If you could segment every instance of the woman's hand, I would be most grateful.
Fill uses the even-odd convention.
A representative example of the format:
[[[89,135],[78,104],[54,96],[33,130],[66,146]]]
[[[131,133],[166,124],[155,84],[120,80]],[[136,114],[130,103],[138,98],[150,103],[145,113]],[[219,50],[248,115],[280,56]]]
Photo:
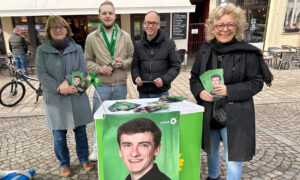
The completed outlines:
[[[68,94],[73,94],[78,92],[78,89],[74,86],[69,86],[68,90]]]
[[[213,102],[213,97],[210,93],[205,90],[202,90],[199,95],[199,96],[203,101],[212,102]]]
[[[212,92],[217,95],[222,96],[227,96],[227,89],[226,85],[215,85]]]
[[[69,90],[69,85],[68,80],[67,82],[66,80],[62,82],[58,88],[57,91],[58,92],[65,95],[68,94]]]

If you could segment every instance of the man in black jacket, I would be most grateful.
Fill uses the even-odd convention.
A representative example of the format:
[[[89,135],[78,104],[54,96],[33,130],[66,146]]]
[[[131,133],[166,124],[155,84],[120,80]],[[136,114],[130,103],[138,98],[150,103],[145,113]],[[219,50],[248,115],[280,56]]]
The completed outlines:
[[[166,34],[160,28],[160,17],[158,13],[154,11],[151,11],[146,14],[144,22],[144,27],[145,31],[141,39],[135,43],[134,56],[132,63],[131,69],[132,79],[135,84],[137,84],[140,98],[150,98],[159,97],[163,95],[169,95],[168,91],[171,87],[171,83],[176,77],[180,71],[180,58],[176,50],[176,47],[174,41],[168,38]]]

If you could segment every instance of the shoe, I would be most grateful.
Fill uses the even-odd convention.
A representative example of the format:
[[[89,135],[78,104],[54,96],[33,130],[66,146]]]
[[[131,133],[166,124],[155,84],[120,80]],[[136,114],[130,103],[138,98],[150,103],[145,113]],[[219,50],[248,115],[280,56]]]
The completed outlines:
[[[21,79],[17,79],[18,82],[21,82]]]
[[[206,180],[219,180],[219,177],[215,178],[213,178],[207,177]]]
[[[67,168],[60,168],[61,172],[61,175],[65,177],[70,176],[71,172],[70,167],[65,167]]]
[[[90,158],[89,156],[90,161],[97,161],[97,152],[95,151],[93,151],[90,156]]]
[[[84,170],[89,171],[93,169],[93,165],[89,162],[81,164],[83,165]]]

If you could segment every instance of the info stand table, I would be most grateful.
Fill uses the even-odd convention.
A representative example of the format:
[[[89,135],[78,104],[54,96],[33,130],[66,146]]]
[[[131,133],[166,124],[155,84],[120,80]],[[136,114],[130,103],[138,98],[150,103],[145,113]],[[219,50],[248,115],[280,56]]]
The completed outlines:
[[[169,108],[166,110],[161,110],[157,112],[163,112],[180,111],[180,120],[179,131],[180,135],[179,140],[180,145],[179,150],[184,160],[183,164],[182,169],[179,174],[180,180],[189,180],[200,179],[201,148],[202,130],[202,122],[204,109],[203,107],[185,100],[181,102],[169,103]],[[148,102],[158,101],[158,98],[150,98],[148,99],[134,99],[106,101],[99,108],[94,115],[96,125],[98,152],[98,169],[99,179],[104,180],[103,173],[103,166],[106,166],[103,163],[103,153],[102,136],[103,138],[102,130],[103,116],[105,113],[110,114],[127,114],[134,113],[133,110],[129,111],[110,112],[107,108],[116,102],[124,101],[134,103],[141,104],[141,106],[146,106]]]

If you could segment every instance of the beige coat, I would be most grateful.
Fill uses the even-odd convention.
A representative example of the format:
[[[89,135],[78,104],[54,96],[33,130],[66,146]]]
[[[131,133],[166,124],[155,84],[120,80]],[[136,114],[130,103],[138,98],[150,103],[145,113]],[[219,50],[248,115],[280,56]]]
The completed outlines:
[[[132,42],[129,34],[122,30],[118,26],[118,31],[114,55],[113,59],[118,58],[123,58],[123,68],[118,68],[113,71],[112,75],[106,75],[100,73],[100,68],[104,65],[110,64],[112,58],[111,57],[108,49],[102,34],[99,27],[96,31],[90,33],[87,37],[85,47],[85,53],[84,53],[87,63],[88,71],[93,73],[97,75],[98,77],[102,78],[102,84],[109,86],[117,86],[121,85],[126,84],[127,80],[127,70],[130,70],[134,50]]]

